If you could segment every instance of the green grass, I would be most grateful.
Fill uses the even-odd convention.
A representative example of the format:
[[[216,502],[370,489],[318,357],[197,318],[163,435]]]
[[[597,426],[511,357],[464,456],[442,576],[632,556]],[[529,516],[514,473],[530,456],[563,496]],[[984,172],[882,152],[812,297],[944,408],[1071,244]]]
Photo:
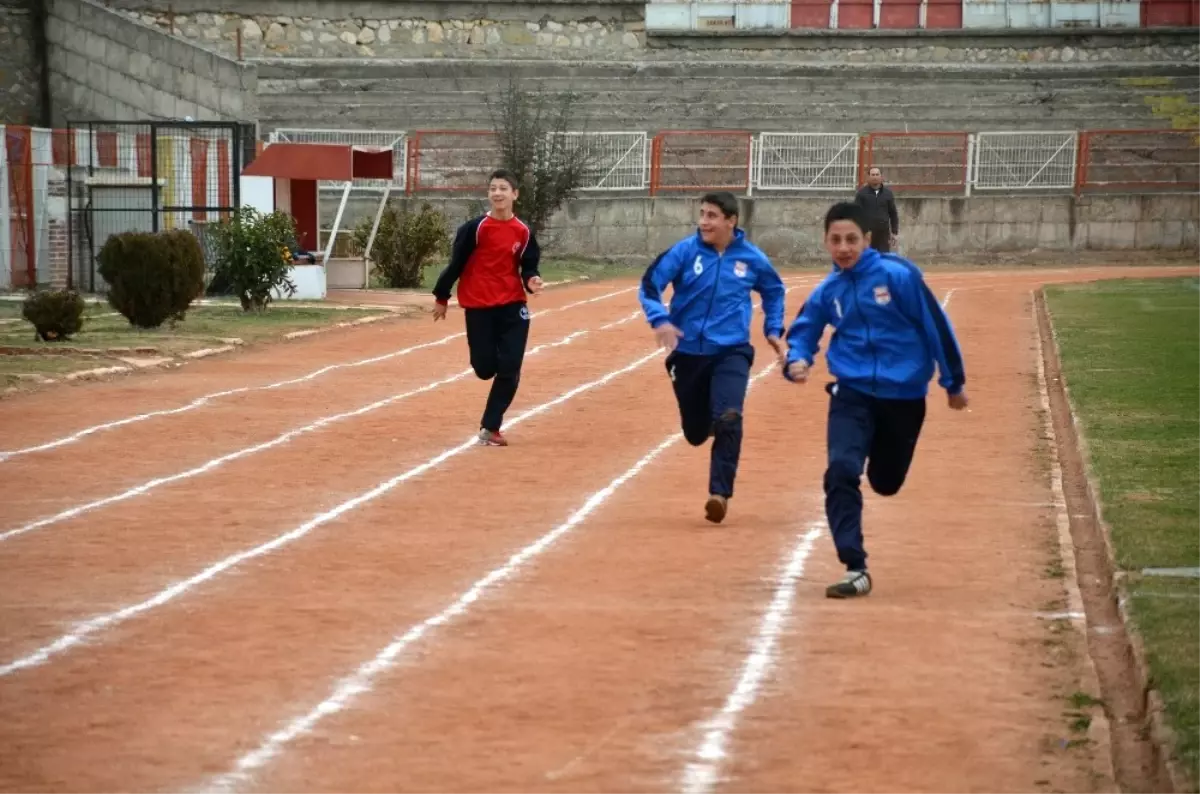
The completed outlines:
[[[275,304],[263,313],[245,313],[236,305],[196,306],[189,310],[184,320],[173,327],[166,325],[154,330],[136,329],[105,304],[87,306],[83,331],[63,343],[47,343],[36,339],[32,326],[25,322],[0,324],[0,347],[23,348],[37,353],[0,356],[0,386],[30,386],[33,382],[18,375],[38,374],[53,377],[75,371],[123,364],[117,357],[132,353],[108,352],[111,348],[153,348],[155,356],[179,356],[188,352],[221,345],[220,339],[237,338],[248,344],[282,339],[286,333],[350,321],[383,312],[361,309],[304,308]],[[72,348],[96,351],[96,355],[81,355],[63,350]]]
[[[1194,278],[1151,280],[1122,280],[1045,289],[1062,353],[1063,369],[1088,447],[1091,466],[1099,482],[1106,520],[1111,528],[1118,565],[1131,573],[1131,615],[1144,640],[1154,686],[1160,691],[1178,740],[1177,755],[1194,780],[1200,780],[1200,582],[1193,579],[1136,576],[1143,569],[1200,566],[1200,283]]]
[[[540,263],[539,270],[543,279],[548,282],[553,282],[571,279],[585,278],[595,281],[617,278],[640,278],[649,261],[640,266],[636,265],[574,259],[548,259]]]
[[[1131,609],[1145,642],[1147,660],[1153,677],[1153,684],[1163,698],[1178,746],[1178,754],[1194,785],[1200,778],[1200,709],[1197,690],[1200,676],[1200,580],[1156,577],[1140,577],[1130,584]]]
[[[1103,282],[1089,286],[1047,288],[1047,294],[1063,356],[1064,372],[1089,445],[1092,465],[1102,484],[1105,516],[1112,526],[1121,568],[1200,566],[1197,528],[1200,524],[1200,307],[1196,278],[1160,280]]]

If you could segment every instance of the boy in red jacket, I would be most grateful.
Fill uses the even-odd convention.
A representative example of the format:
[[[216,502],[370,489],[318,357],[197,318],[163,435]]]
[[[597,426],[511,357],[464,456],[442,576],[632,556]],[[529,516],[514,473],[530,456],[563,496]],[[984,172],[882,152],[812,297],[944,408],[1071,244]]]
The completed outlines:
[[[481,380],[493,380],[481,422],[479,442],[488,446],[508,446],[500,430],[502,420],[516,393],[529,332],[530,316],[526,302],[526,293],[537,294],[544,288],[539,272],[540,250],[531,228],[513,214],[513,206],[519,194],[516,179],[510,172],[502,169],[492,173],[489,179],[488,197],[491,208],[486,214],[468,221],[457,229],[448,266],[442,271],[433,290],[436,300],[433,314],[435,321],[446,318],[452,285],[458,280],[458,301],[464,312],[471,366]]]

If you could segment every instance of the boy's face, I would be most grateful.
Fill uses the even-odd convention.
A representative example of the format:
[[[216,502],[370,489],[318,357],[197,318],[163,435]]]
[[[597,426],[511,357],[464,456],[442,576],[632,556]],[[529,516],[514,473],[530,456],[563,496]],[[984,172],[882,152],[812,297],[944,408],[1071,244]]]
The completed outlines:
[[[855,222],[850,220],[839,220],[831,223],[825,237],[826,248],[834,262],[840,269],[850,269],[855,265],[869,244],[869,235],[863,232]]]
[[[700,207],[700,213],[698,224],[702,240],[709,245],[726,244],[732,239],[734,229],[736,225],[736,216],[726,217],[720,208],[715,205],[703,202]]]
[[[519,194],[506,179],[496,178],[489,183],[488,192],[489,201],[493,209],[504,213],[511,212],[513,205]]]

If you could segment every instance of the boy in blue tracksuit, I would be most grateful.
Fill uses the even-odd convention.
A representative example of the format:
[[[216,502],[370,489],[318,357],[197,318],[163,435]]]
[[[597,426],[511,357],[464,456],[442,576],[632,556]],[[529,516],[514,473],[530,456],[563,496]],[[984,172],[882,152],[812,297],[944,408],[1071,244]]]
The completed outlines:
[[[834,326],[826,361],[835,381],[825,387],[830,396],[827,435],[828,465],[824,478],[826,512],[839,558],[848,571],[844,579],[827,588],[827,597],[844,598],[867,595],[873,587],[863,543],[860,480],[865,461],[868,480],[874,492],[886,496],[897,494],[906,478],[925,416],[926,396],[936,362],[940,386],[946,390],[951,409],[967,408],[963,359],[951,323],[915,265],[894,254],[882,254],[870,247],[870,221],[862,207],[849,203],[834,204],[825,218],[825,242],[835,268],[811,293],[788,332],[785,377],[793,382],[805,382],[826,324]]]
[[[742,413],[755,351],[749,340],[752,315],[751,289],[761,293],[764,313],[764,333],[782,363],[786,348],[783,342],[785,290],[781,279],[765,254],[748,240],[738,225],[738,201],[730,192],[707,193],[701,200],[697,234],[683,239],[658,257],[644,274],[638,297],[659,344],[669,351],[665,364],[677,400],[683,432],[690,445],[699,446],[712,437],[708,499],[705,507],[706,519],[717,524],[724,519],[733,490],[742,443]],[[669,310],[662,304],[662,292],[669,283],[674,288]]]

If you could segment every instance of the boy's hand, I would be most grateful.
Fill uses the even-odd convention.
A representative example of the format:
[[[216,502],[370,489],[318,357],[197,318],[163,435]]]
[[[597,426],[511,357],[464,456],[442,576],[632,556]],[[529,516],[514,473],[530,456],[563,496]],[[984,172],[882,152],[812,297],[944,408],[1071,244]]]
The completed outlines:
[[[803,359],[787,365],[787,373],[790,379],[799,383],[805,383],[808,377],[810,368],[808,364]]]
[[[968,406],[968,399],[965,390],[963,390],[956,394],[948,396],[948,402],[951,409],[956,410],[965,410]]]
[[[433,318],[435,322],[446,318],[448,309],[448,305],[435,302],[433,310]]]
[[[781,366],[786,364],[788,349],[786,345],[779,337],[774,336],[770,336],[766,339],[776,353],[778,362]]]
[[[533,294],[538,294],[544,289],[544,282],[540,276],[534,276],[529,279],[528,284],[529,288]]]
[[[667,322],[654,329],[654,332],[657,344],[669,352],[674,350],[677,344],[677,340],[683,337],[683,333],[669,322]]]

